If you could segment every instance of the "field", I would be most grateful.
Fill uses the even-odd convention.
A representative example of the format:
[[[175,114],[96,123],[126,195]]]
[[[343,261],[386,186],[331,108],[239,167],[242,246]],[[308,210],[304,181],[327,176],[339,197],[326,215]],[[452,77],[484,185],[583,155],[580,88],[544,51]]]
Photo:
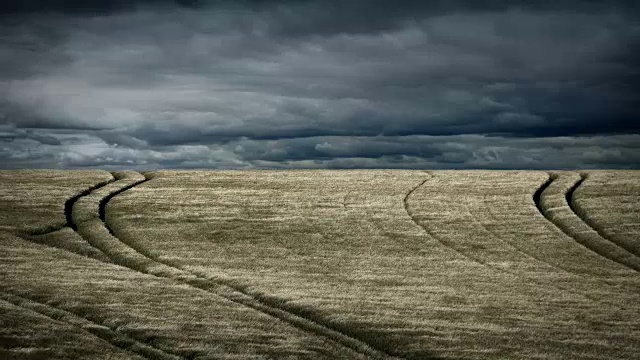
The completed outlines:
[[[640,171],[353,171],[161,171],[144,173],[92,171],[0,171],[0,359],[6,359],[424,359],[635,359],[640,358]]]

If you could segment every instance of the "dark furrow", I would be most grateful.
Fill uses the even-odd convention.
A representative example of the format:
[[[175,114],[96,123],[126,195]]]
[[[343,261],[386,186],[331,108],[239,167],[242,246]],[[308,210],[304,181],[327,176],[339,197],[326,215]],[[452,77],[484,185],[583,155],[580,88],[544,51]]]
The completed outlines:
[[[100,261],[103,261],[95,256],[88,255],[88,254],[70,250],[70,249],[59,244],[54,245],[42,240],[46,240],[47,236],[50,236],[54,233],[63,230],[66,226],[77,232],[77,227],[76,227],[72,217],[72,209],[76,202],[82,197],[86,196],[92,192],[109,184],[117,180],[113,177],[109,180],[100,182],[84,190],[65,201],[64,206],[64,215],[66,220],[66,224],[61,224],[57,226],[49,226],[49,227],[28,232],[18,232],[15,235],[26,241],[68,251],[79,255],[93,258]],[[102,250],[93,247],[98,253],[103,254]]]
[[[418,222],[415,217],[409,209],[408,202],[409,197],[420,187],[426,183],[429,179],[426,179],[420,183],[409,191],[404,198],[404,208],[408,215],[415,224],[421,228],[424,232],[444,246],[454,251],[470,261],[474,262],[490,269],[518,278],[523,278],[532,283],[540,286],[547,287],[551,285],[542,282],[534,278],[523,276],[517,273],[506,270],[506,269],[491,265],[487,263],[480,258],[472,257],[449,245]],[[555,285],[550,286],[554,288],[580,297],[593,302],[599,302],[599,300],[585,294],[577,292],[567,288]]]
[[[52,305],[43,303],[28,297],[5,293],[0,295],[1,299],[21,308],[37,313],[55,321],[62,322],[76,327],[107,342],[112,345],[125,351],[130,352],[151,360],[176,360],[185,358],[175,355],[169,354],[159,349],[136,340],[120,332],[102,324],[97,323],[92,320],[69,311]],[[68,318],[75,319],[69,322]]]
[[[104,256],[104,258],[100,257],[92,256],[76,251],[71,250],[65,247],[53,245],[49,243],[38,241],[38,237],[20,234],[14,234],[19,238],[25,241],[61,250],[79,255],[88,257],[106,264],[120,266],[122,266],[111,261],[107,261],[110,257],[100,249],[91,245],[87,242],[87,246],[92,248]],[[152,354],[151,359],[176,359],[185,358],[178,355],[172,356],[173,355],[162,356],[157,354],[165,353],[163,350],[156,348],[149,344],[145,344],[136,340],[133,340],[142,345],[156,350],[142,349],[143,352]],[[55,309],[69,313],[79,318],[81,318],[100,326],[103,326],[79,315],[53,306],[40,303],[36,300],[27,298],[23,296],[13,295],[9,296],[22,297],[26,300],[41,304],[43,306],[48,306]],[[3,295],[6,296],[9,294],[0,294],[1,299]],[[102,338],[100,335],[94,334],[95,335]],[[19,305],[14,303],[14,305],[19,306]],[[6,301],[12,302],[6,299]],[[123,333],[122,336],[126,336]],[[121,340],[120,343],[124,343]],[[118,344],[112,344],[116,346]],[[46,316],[46,314],[41,314]],[[127,268],[131,270],[133,269]],[[114,331],[113,329],[109,329]]]
[[[99,249],[86,242],[86,240],[80,237],[82,243],[74,242],[73,240],[69,240],[67,234],[55,234],[59,232],[61,233],[67,229],[73,234],[80,236],[70,228],[64,226],[62,229],[41,235],[19,234],[14,234],[18,237],[26,241],[52,248],[59,249],[82,256],[91,258],[106,263],[112,264],[109,257]]]
[[[150,180],[145,174],[145,179],[129,185],[110,194],[100,201],[99,216],[104,226],[113,237],[149,260],[197,277],[201,281],[190,281],[170,276],[151,274],[157,276],[164,277],[181,282],[192,287],[209,292],[241,305],[246,306],[287,323],[297,328],[334,341],[359,353],[372,358],[393,358],[398,356],[387,349],[383,349],[376,345],[375,339],[366,341],[363,337],[347,327],[331,323],[322,316],[314,311],[297,307],[287,304],[285,300],[251,293],[243,287],[221,279],[210,279],[167,261],[159,259],[143,249],[124,242],[118,238],[106,220],[106,206],[112,198],[134,187]],[[222,289],[214,290],[221,285],[229,290]],[[141,270],[126,266],[133,270],[141,272]]]
[[[66,220],[65,222],[61,222],[57,224],[53,224],[27,230],[28,231],[16,231],[22,236],[44,236],[55,232],[61,230],[67,226]]]
[[[574,194],[580,187],[588,178],[588,173],[580,173],[581,179],[572,186],[566,194],[566,200],[569,207],[575,215],[579,217],[582,221],[599,235],[603,238],[620,247],[637,257],[640,257],[640,255],[637,248],[634,248],[625,243],[620,241],[616,241],[612,239],[603,232],[593,221],[582,215],[574,201]]]
[[[534,192],[533,197],[534,203],[539,212],[546,218],[546,216],[541,204],[541,198],[542,194],[551,184],[555,179],[556,177],[553,175],[549,174],[549,176],[547,180]]]
[[[114,197],[128,190],[150,180],[146,178],[131,184],[116,191],[111,193],[102,199],[100,200],[99,207],[99,219],[103,222],[110,233],[115,236],[111,228],[107,225],[106,218],[106,206],[109,201]]]
[[[59,231],[66,227],[70,227],[73,223],[71,216],[71,210],[78,199],[89,194],[89,193],[116,180],[113,178],[109,180],[100,182],[84,190],[65,201],[64,206],[65,223],[54,224],[45,226],[27,231],[20,231],[18,235],[22,237],[42,236]],[[71,228],[75,231],[76,229]]]
[[[565,269],[561,268],[542,259],[534,255],[524,251],[519,248],[510,241],[506,240],[501,236],[500,236],[486,226],[470,211],[469,207],[465,205],[467,212],[474,223],[493,238],[498,240],[502,244],[504,244],[517,253],[528,259],[538,262],[556,270],[563,273],[571,273]]]
[[[564,273],[581,278],[585,278],[585,274],[567,269],[561,266],[552,264],[540,257],[535,253],[531,254],[520,249],[509,241],[505,240],[500,236],[489,229],[477,219],[474,215],[469,212],[474,221],[488,233],[493,237],[508,245],[522,255],[540,262],[549,266],[552,268]],[[556,177],[555,175],[549,174],[548,178],[541,186],[537,188],[533,196],[535,204],[539,211],[542,213],[540,201],[542,193],[553,182]],[[580,295],[590,300],[605,303],[609,303],[607,300],[594,297],[589,294],[584,294],[580,293]],[[556,285],[553,285],[555,288],[573,293],[573,290]],[[603,282],[607,285],[618,289],[619,286],[606,281]]]
[[[448,245],[444,242],[437,236],[430,231],[424,226],[419,223],[409,208],[408,202],[409,198],[415,191],[426,183],[430,178],[427,178],[408,191],[403,200],[404,208],[407,214],[414,223],[425,232],[429,236],[437,241],[442,245],[457,253],[470,261],[477,263],[483,266],[491,268],[491,267],[481,260],[475,259],[460,251]]]
[[[424,226],[419,223],[416,218],[410,210],[408,203],[409,198],[415,191],[426,183],[430,178],[427,178],[411,189],[405,196],[403,200],[404,208],[407,214],[413,222],[425,232],[429,236],[437,241],[442,245],[455,252],[462,256],[468,260],[489,268],[493,268],[480,259],[476,259],[471,257],[455,248],[447,244],[443,241],[437,236],[430,231]]]
[[[489,265],[485,262],[480,259],[473,258],[453,247],[449,245],[445,242],[441,240],[439,236],[437,236],[430,231],[424,226],[420,224],[409,208],[408,202],[409,198],[415,191],[426,183],[430,178],[427,178],[411,189],[405,196],[403,200],[405,210],[407,214],[415,224],[423,230],[429,236],[437,241],[442,245],[457,253],[467,259],[471,261],[479,264],[486,267],[490,268],[494,268]],[[501,271],[503,269],[495,268]]]
[[[72,215],[72,209],[74,205],[78,200],[80,198],[88,195],[93,191],[105,186],[117,180],[113,176],[111,180],[101,182],[89,188],[84,190],[78,194],[72,197],[65,202],[64,209],[65,216],[67,224],[65,225],[77,232],[77,228],[73,220]]]
[[[582,232],[574,233],[567,229],[567,225],[552,218],[542,204],[542,195],[549,187],[557,177],[550,175],[551,180],[542,185],[536,192],[537,196],[534,195],[534,201],[541,214],[551,223],[565,234],[586,248],[601,256],[637,272],[640,272],[640,266],[637,262],[638,257],[604,237],[587,223],[584,219],[579,216],[574,207],[573,202],[573,195],[586,178],[586,174],[581,174],[581,179],[572,185],[564,195],[569,212],[576,216],[580,223],[584,224],[586,228],[594,232],[596,236],[591,236]]]
[[[197,274],[189,272],[204,281],[195,281],[191,282],[166,276],[161,276],[123,265],[115,259],[105,253],[100,249],[88,243],[88,245],[108,257],[111,261],[100,259],[95,260],[114,265],[124,266],[132,271],[140,272],[160,278],[168,278],[208,292],[239,304],[250,307],[258,311],[275,317],[303,330],[326,337],[373,358],[392,357],[385,353],[383,357],[376,353],[371,354],[365,342],[363,347],[357,344],[344,344],[351,342],[342,338],[346,330],[337,330],[333,331],[327,326],[309,319],[304,319],[306,315],[310,317],[315,313],[307,309],[296,309],[292,307],[288,310],[272,307],[266,303],[273,303],[282,304],[283,300],[264,296],[250,296],[256,300],[264,302],[264,304],[254,303],[230,294],[222,294],[212,290],[211,280]],[[149,178],[127,186],[115,192],[110,194],[101,201],[99,209],[99,216],[110,234],[115,237],[111,228],[105,225],[106,203],[115,196],[135,186],[150,180]],[[167,262],[162,262],[129,246],[140,254],[151,260],[182,271],[186,271]],[[85,255],[68,249],[44,243],[38,243],[46,246],[60,249],[81,255]],[[219,280],[222,285],[230,287],[235,291],[245,293],[237,285],[225,284]],[[88,195],[91,191],[83,191],[83,196],[76,196],[68,202],[75,204],[80,197]],[[114,179],[99,186],[94,186],[93,190],[97,189],[114,181]],[[32,238],[20,236],[25,241],[35,242]],[[77,231],[77,225],[72,221],[74,231],[81,236]],[[303,319],[292,318],[297,316]],[[356,342],[360,340],[353,338]]]
[[[594,228],[588,224],[589,223],[579,215],[574,206],[573,200],[573,196],[575,192],[582,184],[586,179],[588,175],[583,173],[579,175],[581,176],[581,177],[579,181],[578,181],[566,192],[565,197],[567,203],[569,207],[572,211],[574,213],[584,222],[592,228]]]

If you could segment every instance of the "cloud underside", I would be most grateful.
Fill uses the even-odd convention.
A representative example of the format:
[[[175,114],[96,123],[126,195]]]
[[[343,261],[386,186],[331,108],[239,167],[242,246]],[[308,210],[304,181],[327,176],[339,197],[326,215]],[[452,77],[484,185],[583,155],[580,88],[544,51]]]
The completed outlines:
[[[96,15],[82,10],[51,6],[45,14],[22,8],[22,14],[0,17],[0,158],[2,167],[263,168],[574,168],[638,167],[640,163],[640,123],[637,119],[640,101],[640,26],[631,3],[619,2],[603,8],[560,0],[554,7],[528,6],[502,6],[496,1],[485,7],[459,1],[457,7],[407,5],[404,11],[364,6],[372,21],[358,16],[359,1],[341,7],[329,2],[248,2],[232,5],[220,2],[200,2],[176,6],[171,2],[141,2],[133,9],[109,8]]]

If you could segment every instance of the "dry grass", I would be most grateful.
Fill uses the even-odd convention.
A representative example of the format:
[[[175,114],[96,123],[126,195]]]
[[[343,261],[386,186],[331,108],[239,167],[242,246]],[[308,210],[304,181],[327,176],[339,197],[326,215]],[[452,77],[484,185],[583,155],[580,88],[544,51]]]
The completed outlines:
[[[53,311],[47,315],[29,307],[25,302],[32,303],[21,299],[17,302],[15,296],[10,297],[16,304],[3,299],[8,296],[1,294],[0,299],[0,359],[47,359],[52,358],[83,359],[143,359],[134,353],[126,351],[103,340],[99,337],[94,336],[79,324],[69,323],[64,319],[59,319],[59,312]]]
[[[564,223],[593,226],[606,235],[616,233],[634,239],[633,226],[640,218],[610,203],[622,197],[631,202],[639,183],[631,173],[594,173],[576,190],[574,207],[580,207],[580,217],[572,212],[564,196],[580,175],[564,172],[542,192],[540,207],[555,224],[538,211],[533,195],[550,177],[543,172],[293,171],[243,172],[168,172],[146,174],[150,180],[127,189],[145,179],[135,172],[113,174],[117,180],[77,199],[67,211],[77,234],[68,228],[26,241],[11,235],[23,230],[16,206],[0,211],[9,232],[0,232],[0,292],[2,296],[0,320],[36,317],[46,325],[10,325],[1,336],[10,337],[27,331],[37,355],[60,359],[66,353],[91,359],[91,352],[112,351],[115,356],[153,358],[356,358],[392,354],[404,358],[635,358],[640,351],[640,277],[637,272],[583,245]],[[87,354],[65,347],[39,346],[38,340],[56,333],[41,329],[75,329],[71,336]],[[56,208],[82,190],[62,180],[54,197],[42,199]],[[28,172],[11,176],[27,176],[32,188],[46,187],[51,178]],[[61,222],[27,216],[31,229]],[[27,346],[9,347],[0,341],[0,349],[11,356],[26,352]],[[606,209],[588,200],[596,196],[612,199]],[[27,190],[19,195],[3,194],[3,199],[29,200]],[[105,180],[105,173],[97,172],[85,188]],[[558,216],[556,208],[571,214]],[[615,190],[605,185],[616,182]]]
[[[45,233],[57,230],[66,225],[64,202],[95,184],[112,180],[111,174],[105,171],[67,171],[45,170],[22,170],[20,171],[0,171],[0,223],[0,230],[13,232],[17,231],[25,233]]]
[[[637,256],[640,256],[640,181],[638,181],[638,173],[633,171],[598,171],[591,173],[584,183],[576,192],[574,198],[575,209],[588,224],[604,237]]]
[[[638,352],[637,337],[640,324],[637,307],[627,307],[637,302],[638,274],[595,254],[564,234],[537,212],[531,196],[549,175],[542,172],[434,172],[434,177],[418,171],[358,171],[340,172],[296,171],[292,172],[159,172],[152,180],[112,199],[106,217],[119,238],[141,251],[201,275],[239,285],[255,296],[264,296],[296,307],[402,357],[527,357],[537,353],[545,357],[627,357]]]
[[[605,238],[583,220],[588,216],[585,212],[576,213],[573,207],[572,193],[578,190],[577,186],[581,186],[582,184],[580,175],[573,173],[561,173],[553,176],[557,178],[543,191],[541,198],[541,206],[545,215],[554,223],[568,235],[578,242],[594,252],[631,269],[636,271],[640,271],[640,258],[632,253],[619,246]]]
[[[349,353],[348,351],[304,332],[272,320],[269,316],[226,301],[207,292],[164,279],[138,273],[125,267],[106,264],[70,253],[29,243],[23,240],[3,235],[0,247],[2,254],[0,261],[3,281],[0,285],[0,293],[23,297],[56,308],[110,329],[115,333],[162,352],[183,358],[207,357],[220,358],[259,358],[270,354],[279,357],[293,356],[297,358],[335,358],[336,354]],[[42,344],[40,354],[47,354],[46,358],[64,358],[55,347],[51,348],[50,344]],[[95,336],[85,335],[80,344],[95,341]],[[9,328],[6,332],[14,335],[21,330]]]
[[[21,317],[32,318],[39,318],[43,323],[48,319],[50,323],[43,326],[46,330],[53,330],[57,328],[62,328],[72,334],[80,336],[71,343],[77,349],[67,349],[60,355],[75,358],[84,356],[79,354],[86,348],[80,349],[78,345],[88,338],[98,338],[104,340],[102,354],[91,354],[91,356],[108,356],[112,354],[119,358],[151,358],[161,360],[177,360],[181,357],[168,354],[158,349],[135,340],[106,326],[95,323],[90,320],[52,306],[22,297],[9,294],[1,294],[0,306],[12,311],[16,314],[10,317],[13,321],[7,325],[7,329],[14,329],[17,322],[21,322]],[[31,326],[26,327],[23,331],[31,332],[28,337],[37,346],[42,346],[42,339],[34,340],[32,335],[43,336]],[[60,344],[52,343],[53,347],[57,350],[62,350]],[[58,341],[61,337],[48,335],[52,339]],[[14,348],[23,348],[25,347],[14,344]],[[16,352],[7,356],[20,354],[20,350]],[[124,350],[126,354],[120,354],[119,350]],[[7,303],[15,305],[15,307],[7,306]],[[24,355],[28,355],[29,351],[23,351]],[[42,357],[48,357],[45,353]],[[33,315],[40,314],[40,317]]]
[[[157,352],[181,358],[281,358],[328,359],[342,356],[361,358],[359,354],[316,335],[285,324],[266,314],[226,300],[213,294],[179,282],[140,273],[126,264],[118,266],[72,253],[90,246],[69,247],[72,242],[62,242],[64,250],[31,243],[6,232],[0,232],[0,294],[37,303],[54,312],[63,312],[75,317],[75,321],[64,320],[51,323],[48,333],[43,335],[39,328],[34,328],[29,335],[33,350],[21,345],[0,345],[10,359],[29,351],[25,358],[95,358],[82,352],[77,353],[65,346],[67,328],[71,325],[78,327],[80,319],[93,324],[104,332],[81,331],[75,339],[77,348],[91,348],[92,342],[101,341],[112,347],[125,347],[127,352],[122,358],[134,358],[135,353],[151,359],[158,358]],[[0,318],[8,326],[2,335],[9,338],[25,333],[23,327],[11,324],[9,314]],[[105,227],[95,223],[95,217],[78,224],[78,230],[99,231]],[[30,309],[21,304],[18,316],[27,316]],[[44,336],[52,336],[48,342],[41,340]],[[113,257],[105,244],[104,252]],[[118,351],[113,350],[113,358],[118,358]],[[50,344],[60,342],[60,349]],[[84,216],[89,211],[78,211]],[[83,205],[79,200],[74,207]]]

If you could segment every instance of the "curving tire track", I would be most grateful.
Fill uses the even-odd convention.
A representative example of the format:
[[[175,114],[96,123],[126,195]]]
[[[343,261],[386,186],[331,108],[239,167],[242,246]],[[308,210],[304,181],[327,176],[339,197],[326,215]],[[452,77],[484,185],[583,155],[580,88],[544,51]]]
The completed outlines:
[[[478,219],[476,215],[473,214],[466,204],[465,207],[470,218],[474,223],[486,233],[506,246],[510,249],[524,258],[534,262],[538,263],[548,269],[553,269],[562,273],[570,274],[570,272],[566,270],[548,262],[541,258],[533,254],[531,254],[522,250],[516,246],[510,241],[505,240],[502,236],[500,236],[491,230]]]
[[[112,176],[110,180],[100,182],[84,190],[65,201],[64,212],[67,223],[58,229],[53,229],[44,233],[37,232],[26,234],[16,234],[16,236],[26,241],[58,249],[94,259],[104,263],[113,264],[109,256],[99,248],[92,245],[79,235],[73,217],[73,208],[80,199],[115,182],[117,178]],[[0,294],[0,298],[13,304],[39,313],[48,317],[55,316],[60,317],[60,313],[77,318],[77,321],[85,321],[95,325],[86,330],[94,335],[103,339],[125,350],[132,348],[131,352],[153,359],[182,359],[182,357],[168,354],[162,350],[127,337],[123,334],[117,333],[112,329],[70,312],[63,309],[40,303],[35,300],[8,294]],[[77,239],[72,238],[74,235]]]
[[[116,181],[116,178],[112,175],[111,179],[97,184],[93,186],[88,188],[72,197],[65,202],[64,206],[64,210],[66,221],[66,226],[69,227],[75,231],[77,231],[77,228],[74,223],[72,215],[72,209],[79,199],[87,195]]]
[[[140,246],[125,243],[115,236],[106,219],[106,206],[112,198],[138,185],[150,180],[149,176],[139,180],[140,173],[128,172],[124,174],[116,174],[118,180],[110,185],[113,189],[104,196],[93,200],[99,203],[97,210],[91,217],[88,210],[79,207],[94,207],[89,203],[80,203],[76,200],[72,213],[72,221],[78,232],[86,241],[106,254],[115,263],[143,273],[178,281],[195,288],[209,292],[241,305],[254,309],[309,333],[322,337],[346,347],[369,358],[378,359],[394,358],[394,356],[377,347],[375,342],[367,341],[347,328],[332,323],[313,311],[297,308],[282,300],[248,292],[243,287],[218,279],[210,279],[164,260],[158,258]],[[88,198],[94,194],[87,194]]]
[[[65,201],[64,206],[64,213],[66,221],[64,225],[51,228],[44,231],[35,231],[28,233],[19,233],[15,235],[22,239],[30,242],[64,250],[83,256],[89,257],[104,262],[110,262],[108,257],[101,250],[94,247],[81,238],[77,239],[68,237],[79,237],[77,233],[77,228],[74,223],[72,215],[72,210],[75,204],[83,197],[116,181],[116,179],[111,173],[111,180],[103,181],[83,190]]]
[[[408,215],[415,224],[421,228],[424,232],[444,246],[454,251],[470,261],[477,263],[486,267],[510,274],[513,274],[503,268],[492,266],[481,258],[479,257],[473,257],[459,250],[455,247],[442,240],[442,239],[420,223],[409,207],[408,201],[411,195],[433,177],[431,174],[431,177],[424,180],[411,189],[405,196],[403,201],[405,210]],[[503,241],[481,224],[477,220],[468,210],[470,218],[477,224],[483,228],[483,230],[506,245],[513,248],[513,246]],[[522,252],[518,249],[514,248],[515,251],[526,257],[531,257],[527,254]],[[551,266],[550,264],[544,263]]]
[[[99,182],[83,190],[65,201],[64,206],[65,224],[50,225],[42,228],[24,232],[20,232],[16,235],[23,237],[42,237],[62,230],[68,227],[72,228],[75,231],[73,227],[73,221],[71,217],[71,210],[76,202],[81,198],[98,189],[117,180],[111,175],[111,179]]]
[[[114,346],[128,352],[139,355],[150,360],[178,360],[186,358],[176,355],[167,353],[162,350],[138,341],[116,330],[95,322],[87,318],[72,312],[22,296],[4,293],[0,295],[0,299],[19,307],[39,314],[56,321],[69,324],[105,341]]]
[[[485,261],[480,257],[474,257],[470,256],[451,245],[432,232],[425,226],[423,226],[411,210],[409,206],[408,201],[412,194],[431,179],[434,177],[431,173],[431,178],[427,178],[408,191],[403,200],[405,210],[412,221],[428,235],[444,246],[452,250],[470,261],[478,264],[490,269],[518,278],[525,279],[530,282],[537,285],[546,287],[550,286],[561,291],[563,291],[591,302],[600,303],[610,303],[602,299],[592,297],[591,295],[576,291],[572,289],[560,286],[543,282],[533,277],[523,275],[492,264]],[[528,257],[529,255],[516,249],[515,250]],[[541,261],[544,264],[554,267],[554,266],[545,262]],[[498,238],[496,238],[507,245],[512,246]]]
[[[424,180],[419,183],[408,191],[403,200],[404,208],[407,214],[415,224],[417,226],[423,230],[429,236],[437,241],[442,245],[455,252],[470,261],[479,264],[488,268],[495,269],[502,271],[501,269],[491,266],[481,258],[472,257],[450,245],[440,237],[436,235],[425,226],[422,225],[414,214],[410,209],[408,202],[411,195],[428,181],[434,177],[434,176],[430,174],[431,177]]]
[[[46,246],[63,250],[100,261],[106,263],[112,264],[110,258],[100,250],[92,246],[83,239],[79,234],[69,227],[63,227],[62,229],[41,235],[16,235],[21,239]]]
[[[581,175],[580,173],[580,178],[574,185],[570,187],[568,191],[566,192],[565,197],[567,204],[572,211],[584,222],[592,228],[597,231],[593,226],[589,225],[587,221],[582,217],[580,215],[576,210],[575,205],[573,199],[574,194],[576,191],[588,177],[588,174],[584,173],[582,173]]]
[[[613,243],[640,258],[640,246],[635,242],[625,242],[609,236],[588,217],[585,210],[578,205],[580,204],[575,201],[574,196],[576,192],[589,177],[589,174],[585,173],[580,173],[581,179],[572,186],[566,194],[566,199],[570,208],[580,219],[603,238]]]
[[[567,187],[566,181],[555,174],[550,174],[550,178],[536,192],[533,198],[537,208],[544,217],[563,232],[585,247],[601,256],[635,271],[640,273],[640,258],[602,236],[580,216],[573,205],[573,195],[587,177],[582,173],[579,179],[573,182]]]
[[[545,216],[546,218],[546,215],[544,215],[544,210],[541,204],[542,204],[541,200],[543,192],[546,190],[557,177],[557,176],[553,174],[549,174],[548,178],[541,186],[537,188],[533,195],[533,200],[535,205],[539,212]]]

